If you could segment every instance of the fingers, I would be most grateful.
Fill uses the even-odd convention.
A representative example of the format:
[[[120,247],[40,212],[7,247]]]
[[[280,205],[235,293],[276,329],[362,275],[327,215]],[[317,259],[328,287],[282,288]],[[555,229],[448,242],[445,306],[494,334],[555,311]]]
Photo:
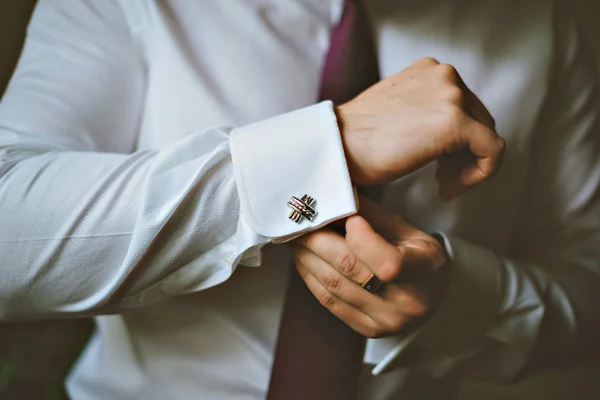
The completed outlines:
[[[412,313],[422,313],[418,307],[421,301],[415,297],[419,294],[410,290],[403,290],[389,289],[390,294],[395,296],[400,295],[408,302],[405,306],[399,299],[393,303],[371,294],[332,269],[334,273],[338,273],[342,280],[346,280],[348,286],[338,285],[332,290],[327,283],[323,285],[323,279],[318,268],[297,261],[296,267],[310,290],[322,305],[357,332],[367,337],[375,338],[397,333],[414,318],[412,314],[402,312],[401,309],[405,309]],[[347,292],[352,286],[364,293],[354,293],[358,297],[363,297],[360,308],[347,301],[351,296]]]
[[[431,284],[443,278],[448,268],[442,268],[447,265],[449,258],[444,247],[435,239],[430,237],[427,239],[413,239],[403,242],[399,246],[403,249],[404,255],[404,261],[401,274],[396,280],[397,282],[414,284],[419,285],[427,283]]]
[[[459,152],[445,155],[437,160],[437,167],[435,177],[439,184],[439,194],[441,198],[448,201],[466,191],[467,189],[460,181],[462,171],[476,164],[477,159],[469,150],[464,150]]]
[[[368,198],[359,194],[359,199],[358,203],[359,207],[358,213],[369,222],[373,229],[387,239],[392,240],[398,235],[398,231],[403,229],[405,222],[395,214],[390,212],[380,205]]]
[[[314,232],[293,243],[296,266],[308,287],[321,304],[356,331],[368,337],[379,337],[397,333],[403,329],[412,321],[429,313],[443,292],[443,280],[437,278],[446,260],[437,241],[424,233],[407,235],[398,243],[399,248],[382,238],[361,215],[348,218],[346,225],[346,238],[329,229]],[[372,273],[387,283],[376,296],[359,286]],[[389,214],[372,203],[364,203],[369,214],[389,218]],[[341,268],[334,262],[351,256],[351,269]],[[345,275],[340,269],[350,276]]]
[[[505,148],[505,142],[495,131],[495,121],[480,99],[469,89],[455,69],[448,65],[439,65],[452,73],[446,73],[461,91],[463,96],[457,96],[460,100],[460,106],[465,114],[457,127],[460,131],[460,138],[459,142],[469,150],[443,156],[438,162],[436,177],[440,183],[440,193],[441,197],[448,200],[462,193],[472,187],[484,181],[493,177],[500,167]]]
[[[397,314],[404,315],[405,321],[409,322],[417,318],[421,318],[433,312],[445,294],[449,275],[449,268],[441,268],[448,264],[445,252],[438,248],[436,244],[421,239],[404,245],[405,257],[402,273],[394,282],[386,284],[378,295],[388,303],[392,304]]]
[[[403,222],[405,233],[399,235],[397,243],[392,245],[374,231],[368,221],[361,216],[353,216],[348,219],[346,239],[348,243],[350,251],[355,254],[359,262],[363,264],[379,278],[385,282],[389,282],[395,279],[404,282],[418,283],[433,280],[436,274],[448,261],[448,255],[442,245],[431,236]],[[385,270],[387,263],[389,272]]]
[[[390,311],[384,300],[362,288],[359,284],[350,280],[317,255],[305,249],[296,249],[294,253],[297,267],[301,273],[310,273],[327,292],[364,313],[374,318],[383,313]]]
[[[456,77],[458,86],[462,91],[464,95],[464,106],[468,114],[474,119],[492,130],[495,130],[495,121],[481,100],[476,96],[474,92],[470,90],[458,73],[457,72]]]
[[[421,286],[410,284],[392,284],[385,287],[382,293],[382,296],[395,305],[396,310],[409,319],[417,318],[425,316],[429,311],[430,297],[426,286]]]
[[[492,130],[469,117],[465,116],[465,120],[461,127],[462,141],[468,149],[444,156],[438,160],[438,166],[435,178],[440,182],[440,194],[443,199],[449,200],[461,194],[476,185],[495,176],[501,165],[505,149],[505,140]]]
[[[496,124],[494,119],[485,106],[481,101],[469,88],[465,86],[465,93],[468,99],[467,111],[472,117],[474,119],[486,126],[490,129],[495,131]]]
[[[357,284],[361,284],[368,280],[373,272],[366,266],[359,262],[356,256],[350,250],[344,237],[335,231],[327,229],[323,229],[304,236],[296,241],[296,244],[305,248],[316,255],[337,270],[337,271]],[[297,248],[293,252],[298,253]]]
[[[495,132],[472,119],[467,119],[463,133],[463,139],[466,144],[473,155],[477,157],[476,164],[462,171],[460,179],[461,183],[467,187],[474,185],[486,179],[493,177],[500,167],[505,149],[505,140]]]
[[[297,263],[296,265],[299,272],[312,294],[317,298],[321,305],[326,308],[337,317],[356,331],[366,337],[376,337],[378,333],[376,329],[377,325],[370,317],[342,300],[327,290],[313,274],[301,263]]]
[[[374,231],[385,238],[388,242],[393,243],[400,237],[410,237],[423,236],[423,232],[411,225],[398,215],[388,210],[381,205],[366,197],[359,194],[359,215],[363,217],[371,226]]]
[[[463,89],[468,100],[465,106],[467,113],[475,120],[470,122],[474,129],[480,128],[485,134],[480,135],[482,148],[482,151],[476,150],[480,147],[472,148],[470,143],[469,145],[470,150],[477,158],[475,165],[471,163],[470,168],[463,168],[458,176],[463,184],[467,187],[473,186],[481,182],[494,176],[500,167],[505,147],[504,139],[497,134],[495,130],[496,124],[494,119],[481,101],[463,82]],[[478,146],[479,141],[472,140],[473,145]],[[485,127],[476,127],[477,123],[481,124]],[[474,137],[475,140],[480,137]]]
[[[387,241],[377,233],[373,229],[369,223],[362,217],[357,215],[349,218],[346,223],[346,240],[351,248],[348,250],[355,254],[356,258],[380,279],[385,282],[390,281],[397,277],[401,270],[404,259],[403,251]]]
[[[310,262],[304,263],[296,261],[296,268],[311,292],[320,303],[324,307],[356,331],[364,336],[373,338],[386,336],[398,333],[412,321],[426,315],[431,311],[432,295],[426,285],[398,284],[392,283],[385,286],[381,297],[373,295],[369,293],[338,273],[342,279],[347,281],[348,285],[336,285],[334,290],[326,283],[328,278],[323,279],[321,271]],[[365,297],[359,301],[347,301],[353,296],[347,294],[350,287],[358,288],[363,294],[356,292],[355,297]]]

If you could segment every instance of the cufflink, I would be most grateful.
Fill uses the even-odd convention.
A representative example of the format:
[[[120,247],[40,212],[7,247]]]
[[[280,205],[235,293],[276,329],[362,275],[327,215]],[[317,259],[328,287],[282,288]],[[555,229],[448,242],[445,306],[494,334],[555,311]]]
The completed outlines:
[[[311,222],[317,214],[313,206],[316,200],[306,194],[300,199],[294,196],[289,200],[287,204],[292,210],[289,216],[289,219],[297,223],[301,222],[304,217]]]

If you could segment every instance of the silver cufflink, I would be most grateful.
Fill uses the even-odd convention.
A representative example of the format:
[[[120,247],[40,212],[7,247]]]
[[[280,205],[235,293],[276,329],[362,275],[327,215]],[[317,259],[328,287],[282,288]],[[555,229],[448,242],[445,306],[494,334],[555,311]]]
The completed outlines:
[[[307,220],[312,221],[317,214],[313,206],[315,202],[315,199],[305,194],[301,199],[299,199],[293,195],[287,204],[293,211],[289,214],[289,219],[297,223],[301,222],[303,217],[307,219]]]

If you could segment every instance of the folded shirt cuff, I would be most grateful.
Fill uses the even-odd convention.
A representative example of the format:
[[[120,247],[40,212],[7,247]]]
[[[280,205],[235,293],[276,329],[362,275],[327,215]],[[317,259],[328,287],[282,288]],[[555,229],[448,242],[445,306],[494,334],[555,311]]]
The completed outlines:
[[[351,183],[333,104],[329,100],[321,103],[236,129],[231,132],[231,149],[234,172],[240,199],[241,215],[251,229],[271,242],[284,242],[357,212],[355,192]],[[306,194],[315,200],[313,207],[317,213],[311,221],[304,217],[297,223],[288,218],[292,210],[287,204],[293,196],[300,199]]]

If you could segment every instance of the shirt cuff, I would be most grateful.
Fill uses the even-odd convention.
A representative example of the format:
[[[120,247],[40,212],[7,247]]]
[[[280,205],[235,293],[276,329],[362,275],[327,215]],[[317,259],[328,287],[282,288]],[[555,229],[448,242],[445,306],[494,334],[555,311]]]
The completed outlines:
[[[451,261],[452,272],[446,296],[439,308],[419,329],[411,334],[376,340],[371,346],[372,361],[378,362],[372,373],[377,375],[402,365],[400,361],[405,353],[418,354],[417,367],[430,371],[435,376],[440,376],[451,370],[454,365],[467,357],[492,327],[503,298],[499,289],[501,269],[496,256],[490,251],[482,247],[452,236],[441,234]],[[382,356],[382,349],[387,350],[386,354]]]
[[[333,221],[357,213],[355,193],[351,183],[333,104],[329,100],[321,103],[236,129],[231,132],[231,149],[234,172],[240,199],[241,215],[249,227],[258,234],[278,243],[288,241],[303,234],[326,225]],[[315,200],[313,207],[317,213],[311,222],[304,217],[298,224],[288,218],[292,209],[286,204],[294,196],[300,199],[306,194]]]

